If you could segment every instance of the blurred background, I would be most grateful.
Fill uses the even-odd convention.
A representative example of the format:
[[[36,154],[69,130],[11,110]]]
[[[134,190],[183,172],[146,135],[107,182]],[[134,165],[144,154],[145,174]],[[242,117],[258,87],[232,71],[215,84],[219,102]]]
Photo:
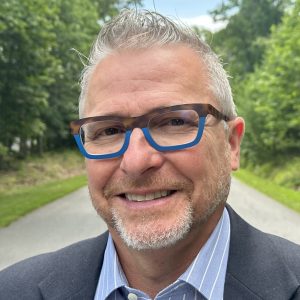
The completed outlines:
[[[71,192],[86,184],[83,159],[76,149],[68,127],[70,121],[78,118],[79,77],[91,45],[103,23],[113,17],[124,7],[134,7],[155,10],[191,26],[220,56],[229,74],[238,113],[246,119],[246,133],[242,149],[242,169],[236,173],[237,177],[295,210],[300,211],[300,57],[300,0],[230,0],[226,1],[158,0],[72,0],[1,0],[0,7],[0,227],[4,227],[32,210]]]

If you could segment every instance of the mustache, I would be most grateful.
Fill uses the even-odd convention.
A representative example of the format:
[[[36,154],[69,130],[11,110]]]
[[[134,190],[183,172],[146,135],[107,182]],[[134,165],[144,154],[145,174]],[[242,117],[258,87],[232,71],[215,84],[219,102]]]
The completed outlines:
[[[185,178],[175,179],[167,178],[164,176],[159,176],[155,175],[153,176],[141,177],[136,179],[132,179],[128,177],[121,178],[117,179],[111,179],[106,185],[103,190],[103,193],[106,198],[109,198],[116,195],[122,194],[128,191],[138,189],[144,189],[167,190],[189,190],[189,191],[193,190],[193,183],[189,180]]]

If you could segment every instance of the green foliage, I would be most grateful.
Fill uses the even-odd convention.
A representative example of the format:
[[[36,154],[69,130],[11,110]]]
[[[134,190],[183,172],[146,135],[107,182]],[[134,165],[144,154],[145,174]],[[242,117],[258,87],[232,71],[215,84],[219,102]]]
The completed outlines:
[[[222,57],[229,74],[233,76],[232,84],[235,101],[238,107],[239,114],[246,119],[246,133],[242,147],[242,165],[247,167],[259,174],[271,178],[280,184],[297,189],[299,188],[299,174],[294,171],[283,174],[279,172],[273,173],[280,167],[286,170],[286,163],[299,157],[300,141],[300,43],[300,0],[281,0],[277,1],[269,0],[229,0],[224,2],[211,13],[215,20],[227,21],[227,26],[212,36],[206,32],[202,33],[206,39],[211,42],[212,46]]]
[[[249,165],[246,169],[263,178],[267,178],[270,182],[271,181],[275,184],[282,186],[299,191],[300,189],[300,157],[294,156],[296,157],[290,157],[279,160],[274,161],[270,161],[258,164]]]
[[[4,145],[9,148],[13,142],[14,137],[18,137],[23,141],[43,134],[46,128],[44,123],[40,118],[42,111],[46,109],[48,105],[47,101],[48,97],[47,87],[53,82],[57,73],[59,62],[51,53],[52,49],[56,46],[55,36],[53,30],[57,22],[55,6],[50,2],[40,0],[38,4],[33,0],[19,1],[14,0],[10,1],[1,1],[0,6],[1,15],[0,24],[1,31],[0,34],[1,48],[0,65],[0,76],[1,80],[0,93],[0,109],[1,113],[0,126],[2,129],[1,140]]]
[[[70,49],[74,48],[87,55],[92,42],[99,30],[101,21],[109,19],[124,7],[136,2],[132,0],[76,0],[72,1],[62,0],[1,0],[0,5],[0,125],[1,130],[0,141],[1,148],[0,159],[0,170],[10,159],[3,156],[4,148],[8,157],[20,156],[25,157],[31,152],[41,153],[46,150],[61,147],[69,147],[71,138],[69,134],[68,123],[77,116],[77,103],[79,88],[77,84],[82,66],[77,54]],[[138,6],[141,1],[136,1]]]
[[[7,155],[8,151],[7,147],[6,147],[2,144],[0,142],[0,169],[5,169],[6,165],[7,167],[8,162]]]
[[[248,136],[245,140],[245,145],[244,155],[252,162],[259,163],[271,160],[279,161],[299,154],[300,144],[300,71],[300,1],[298,0],[291,12],[287,12],[283,19],[282,24],[273,27],[271,36],[267,43],[267,48],[261,66],[258,66],[253,73],[248,76],[241,89],[240,99],[244,104],[242,109],[246,119],[248,127]]]
[[[99,29],[97,22],[98,15],[94,5],[89,1],[73,0],[75,1],[59,1],[59,7],[57,16],[59,21],[54,31],[56,37],[57,45],[52,51],[53,55],[59,59],[60,63],[60,71],[55,80],[48,88],[49,99],[48,100],[48,109],[43,111],[42,119],[47,125],[48,129],[44,135],[44,141],[47,145],[47,149],[56,149],[64,145],[68,145],[71,137],[67,126],[70,120],[77,118],[77,100],[79,92],[79,87],[77,84],[82,66],[77,54],[71,49],[75,48],[84,53],[88,53],[89,48],[95,35]]]
[[[287,159],[285,163],[285,164],[278,166],[277,167],[273,169],[273,178],[274,182],[282,186],[284,186],[300,191],[300,158],[296,157],[295,159]]]
[[[15,192],[19,189],[24,187],[40,185],[56,180],[61,180],[79,175],[83,175],[85,172],[84,163],[84,159],[78,151],[72,150],[65,150],[58,152],[47,152],[40,156],[29,157],[21,161],[14,170],[10,170],[0,171],[0,193],[6,193]]]
[[[287,0],[281,0],[277,1],[269,0],[230,0],[224,2],[216,9],[211,12],[214,19],[228,22],[227,27],[214,34],[212,45],[228,64],[228,70],[230,74],[234,76],[234,83],[243,79],[246,74],[253,71],[256,64],[260,63],[264,50],[264,39],[269,35],[271,26],[280,22],[284,7],[287,5]]]

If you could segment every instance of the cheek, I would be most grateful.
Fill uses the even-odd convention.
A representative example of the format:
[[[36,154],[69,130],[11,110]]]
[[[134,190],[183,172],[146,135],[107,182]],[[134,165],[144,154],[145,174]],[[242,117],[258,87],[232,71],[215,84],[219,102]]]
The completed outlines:
[[[115,171],[116,167],[116,161],[114,160],[107,160],[103,161],[97,160],[91,160],[87,159],[86,162],[86,167],[88,179],[89,188],[93,190],[101,190],[106,185],[108,181],[112,176]]]
[[[187,180],[191,183],[192,190],[188,191],[192,194],[198,189],[202,190],[207,180],[207,175],[209,167],[208,166],[208,160],[204,151],[197,146],[195,147],[179,151],[171,152],[166,154],[167,160],[171,165],[175,172],[172,172],[174,177],[174,174],[178,174]]]
[[[176,152],[173,155],[170,159],[178,171],[191,181],[193,182],[195,190],[199,190],[204,189],[206,185],[213,183],[219,177],[220,173],[230,172],[230,165],[229,146],[224,137],[218,137],[215,135],[209,135],[205,135],[197,146],[192,148]]]

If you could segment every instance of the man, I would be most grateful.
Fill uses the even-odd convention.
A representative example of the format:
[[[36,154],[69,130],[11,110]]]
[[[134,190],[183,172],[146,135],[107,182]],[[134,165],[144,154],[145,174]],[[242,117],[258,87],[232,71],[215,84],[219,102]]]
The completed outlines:
[[[102,28],[91,52],[90,63],[83,72],[80,102],[80,120],[72,122],[72,130],[80,150],[86,158],[86,164],[90,194],[94,207],[107,224],[109,232],[99,237],[72,245],[56,252],[32,258],[0,272],[0,299],[220,299],[300,299],[300,247],[280,238],[262,233],[244,222],[229,206],[225,206],[230,186],[230,173],[239,167],[240,144],[244,133],[244,121],[236,113],[227,76],[216,56],[207,45],[190,30],[156,13],[126,10]]]

